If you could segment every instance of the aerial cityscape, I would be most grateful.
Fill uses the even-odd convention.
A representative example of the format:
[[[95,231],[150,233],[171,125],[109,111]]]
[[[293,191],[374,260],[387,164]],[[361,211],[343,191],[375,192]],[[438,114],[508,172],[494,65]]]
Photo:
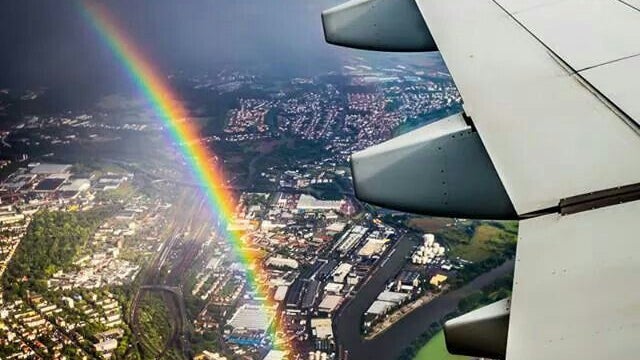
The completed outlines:
[[[304,74],[272,74],[266,67],[229,64],[212,71],[152,72],[117,32],[104,10],[88,8],[88,15],[113,48],[143,85],[136,94],[113,92],[89,104],[60,105],[55,88],[43,86],[0,86],[0,358],[5,359],[381,359],[429,359],[444,348],[441,330],[444,320],[509,295],[518,226],[516,221],[487,221],[427,217],[387,210],[357,201],[351,182],[350,154],[461,111],[461,97],[441,58],[431,55],[399,62],[397,57],[372,57],[341,53],[338,67]]]

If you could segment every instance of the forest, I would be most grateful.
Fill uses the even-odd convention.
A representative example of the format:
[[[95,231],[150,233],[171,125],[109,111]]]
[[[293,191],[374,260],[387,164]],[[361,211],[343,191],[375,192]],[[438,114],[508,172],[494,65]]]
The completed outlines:
[[[77,253],[86,246],[89,239],[106,217],[114,213],[115,209],[111,207],[104,207],[87,211],[78,212],[42,211],[34,216],[11,261],[2,279],[5,297],[9,298],[25,296],[28,290],[35,291],[41,293],[47,290],[46,281],[50,276],[60,270],[65,270],[73,266],[73,262]]]

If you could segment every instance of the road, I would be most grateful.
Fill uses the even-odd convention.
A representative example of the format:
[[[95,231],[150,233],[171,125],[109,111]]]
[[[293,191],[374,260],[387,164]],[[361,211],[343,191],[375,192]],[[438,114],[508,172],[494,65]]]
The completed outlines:
[[[361,320],[364,313],[385,287],[386,283],[401,269],[413,247],[413,242],[401,240],[390,258],[384,263],[384,267],[377,269],[367,282],[358,292],[356,296],[345,305],[334,318],[334,329],[340,352],[348,354],[343,358],[354,359],[396,359],[410,343],[428,329],[429,325],[440,320],[446,315],[455,311],[460,300],[492,283],[497,279],[513,272],[513,261],[508,261],[502,265],[478,277],[463,287],[440,296],[432,301],[415,310],[408,316],[404,317],[378,336],[370,340],[365,340],[361,334]]]

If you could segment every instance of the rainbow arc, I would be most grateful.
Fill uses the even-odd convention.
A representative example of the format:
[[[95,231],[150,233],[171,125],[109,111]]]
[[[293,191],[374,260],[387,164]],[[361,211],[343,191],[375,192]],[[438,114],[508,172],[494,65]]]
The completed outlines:
[[[201,139],[197,127],[189,119],[189,113],[176,92],[171,88],[163,75],[135,43],[133,38],[124,32],[112,14],[103,6],[96,2],[85,1],[80,3],[82,13],[102,40],[122,65],[128,75],[147,100],[154,112],[161,120],[174,145],[182,155],[192,176],[196,179],[217,220],[222,222],[221,229],[226,229],[226,225],[232,221],[237,202],[233,194],[226,186],[226,180],[221,170],[216,165],[216,157]],[[248,283],[257,298],[261,299],[264,310],[268,315],[277,304],[269,300],[266,290],[266,275],[261,265],[261,261],[255,253],[249,250],[247,235],[240,232],[226,231],[225,237],[246,271]],[[283,333],[280,325],[276,320],[268,336],[277,347],[291,354],[291,346],[277,335]]]

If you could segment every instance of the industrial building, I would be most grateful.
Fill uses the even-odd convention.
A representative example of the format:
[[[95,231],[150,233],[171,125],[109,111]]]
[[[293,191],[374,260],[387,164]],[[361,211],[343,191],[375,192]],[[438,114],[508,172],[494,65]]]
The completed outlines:
[[[31,163],[27,165],[30,169],[30,173],[40,175],[63,174],[67,173],[71,170],[71,165],[67,164],[40,163]]]
[[[406,293],[395,292],[389,291],[383,291],[378,295],[377,299],[383,301],[391,302],[398,305],[403,303],[404,302],[408,299],[409,299],[409,295]]]
[[[326,284],[324,290],[325,292],[335,294],[339,294],[342,290],[344,287],[345,286],[341,283],[330,282]]]
[[[386,248],[386,244],[388,243],[388,239],[382,238],[377,237],[372,235],[368,237],[365,243],[360,249],[357,254],[358,256],[365,257],[371,257],[375,255],[379,255],[383,253]]]
[[[278,286],[275,292],[274,296],[274,300],[277,301],[283,301],[286,297],[287,292],[288,290],[288,286],[282,285],[283,286]]]
[[[57,191],[67,179],[66,177],[47,177],[42,180],[35,186],[34,191],[37,192],[50,192]]]
[[[365,313],[365,319],[373,318],[384,315],[392,308],[397,304],[391,302],[379,300],[375,300],[368,309]]]
[[[317,338],[322,339],[333,338],[332,326],[332,322],[331,318],[311,318],[311,324],[312,334]]]
[[[228,324],[235,329],[240,329],[262,331],[266,331],[269,327],[273,319],[271,312],[262,305],[244,304],[239,308],[229,321]]]
[[[368,230],[365,226],[356,225],[343,234],[336,244],[337,244],[335,250],[337,250],[343,257],[350,253],[355,246],[360,242]]]
[[[442,274],[436,274],[430,279],[429,283],[434,286],[440,288],[444,282],[448,279],[448,277]]]
[[[342,302],[343,301],[343,297],[342,296],[334,295],[326,295],[323,299],[318,308],[319,311],[324,313],[329,314],[333,313],[339,306]]]
[[[396,291],[403,292],[413,292],[416,287],[420,285],[420,273],[412,271],[402,271],[398,276],[395,281],[396,285]]]
[[[243,345],[260,345],[265,339],[267,329],[271,326],[274,314],[272,309],[267,308],[263,305],[251,304],[245,304],[238,308],[236,312],[227,323],[232,329],[230,334],[226,337],[228,342]]]
[[[333,282],[338,283],[344,283],[347,276],[353,267],[354,266],[348,263],[342,263],[333,271],[332,276]]]
[[[293,259],[285,257],[279,256],[273,256],[269,258],[268,258],[265,263],[268,266],[273,266],[271,267],[282,268],[286,267],[288,268],[297,269],[299,265],[297,261]]]
[[[89,179],[85,179],[79,178],[81,179],[74,179],[62,185],[59,190],[66,193],[72,193],[76,194],[88,190],[90,187],[90,183]]]
[[[409,294],[405,293],[396,292],[390,291],[384,291],[379,294],[377,298],[365,313],[365,325],[369,326],[372,321],[386,314],[393,309],[398,307],[402,304],[409,299]]]
[[[296,206],[297,210],[302,211],[314,211],[318,210],[323,211],[332,210],[339,211],[344,204],[344,200],[321,200],[314,197],[303,193],[300,197]]]

